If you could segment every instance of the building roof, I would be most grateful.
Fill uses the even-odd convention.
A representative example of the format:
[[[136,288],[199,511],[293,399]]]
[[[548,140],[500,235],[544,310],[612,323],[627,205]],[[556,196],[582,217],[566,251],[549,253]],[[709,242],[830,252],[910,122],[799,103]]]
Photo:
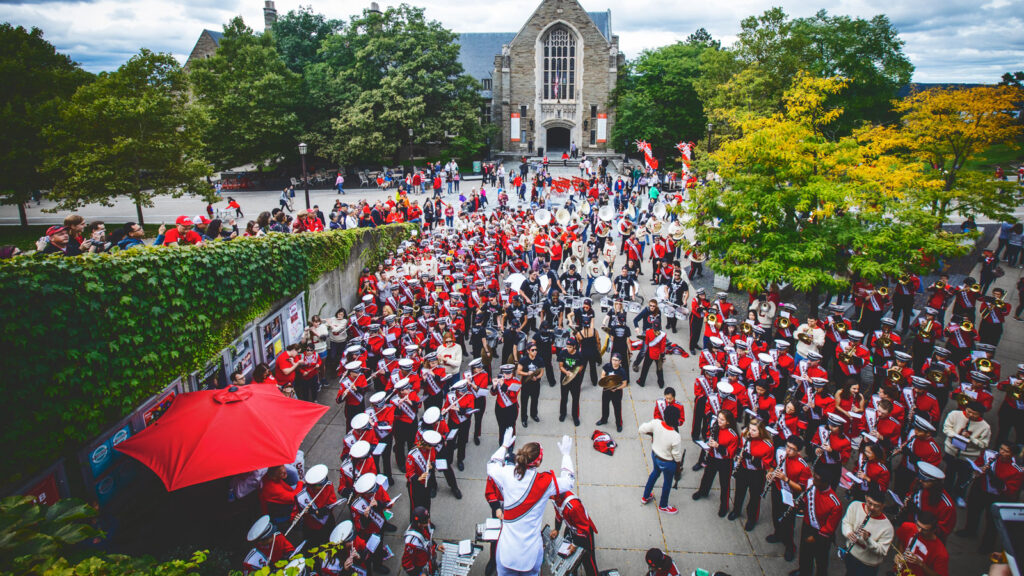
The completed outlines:
[[[218,46],[219,46],[221,40],[223,36],[223,31],[217,31],[206,29],[204,29],[203,32],[209,35]]]
[[[460,46],[459,59],[466,74],[479,81],[491,77],[493,73],[495,56],[501,54],[503,45],[511,42],[516,33],[462,33],[457,35]],[[483,91],[482,96],[486,98],[492,97],[490,91]]]
[[[606,40],[610,41],[612,36],[611,27],[611,11],[608,10],[604,12],[587,12],[588,15],[604,36]]]

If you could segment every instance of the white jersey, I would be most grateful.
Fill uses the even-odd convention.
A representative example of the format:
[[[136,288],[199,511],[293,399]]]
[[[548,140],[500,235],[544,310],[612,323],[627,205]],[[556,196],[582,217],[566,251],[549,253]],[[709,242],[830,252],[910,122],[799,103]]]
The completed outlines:
[[[495,483],[503,496],[504,517],[497,545],[497,555],[505,567],[518,571],[531,571],[535,566],[536,559],[542,552],[543,545],[541,533],[546,504],[552,496],[574,489],[575,474],[571,456],[563,455],[561,474],[556,477],[553,471],[539,472],[535,469],[528,469],[521,479],[515,477],[515,466],[504,462],[506,448],[500,448],[491,458],[487,467],[488,475]]]

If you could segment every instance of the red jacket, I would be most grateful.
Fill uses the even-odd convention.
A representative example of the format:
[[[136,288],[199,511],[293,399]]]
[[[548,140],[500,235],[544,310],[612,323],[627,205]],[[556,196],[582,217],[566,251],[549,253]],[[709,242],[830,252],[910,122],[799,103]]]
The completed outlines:
[[[820,535],[828,539],[832,538],[843,515],[844,508],[832,488],[827,486],[823,488],[812,487],[807,489],[813,491],[813,505],[811,500],[812,494],[807,495],[807,510],[804,520],[805,524],[816,528]]]

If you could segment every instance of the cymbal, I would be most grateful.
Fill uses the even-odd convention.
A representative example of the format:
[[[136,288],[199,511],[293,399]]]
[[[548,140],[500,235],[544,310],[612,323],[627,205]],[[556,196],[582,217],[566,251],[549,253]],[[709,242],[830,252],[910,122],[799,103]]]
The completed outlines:
[[[603,389],[609,389],[614,388],[618,386],[623,382],[623,378],[620,376],[612,374],[614,375],[608,375],[603,377],[599,380],[598,385]]]

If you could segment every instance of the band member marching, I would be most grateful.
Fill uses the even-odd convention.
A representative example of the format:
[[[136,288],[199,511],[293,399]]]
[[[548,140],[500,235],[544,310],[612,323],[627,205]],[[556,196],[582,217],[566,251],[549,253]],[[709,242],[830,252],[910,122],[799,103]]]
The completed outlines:
[[[437,449],[440,445],[443,439],[436,430],[425,430],[417,439],[413,448],[408,452],[405,467],[405,475],[409,492],[411,509],[422,507],[429,511],[431,506],[431,478],[436,472]]]
[[[570,555],[574,552],[576,547],[584,549],[583,556],[581,560],[585,574],[589,576],[598,576],[594,535],[598,532],[596,526],[587,513],[581,501],[572,491],[566,491],[552,496],[555,509],[555,525],[549,535],[552,539],[556,538],[564,522],[566,529],[566,534],[571,544]]]
[[[719,517],[727,516],[729,509],[730,484],[733,463],[739,444],[739,438],[735,431],[736,423],[733,414],[725,410],[721,410],[715,416],[716,420],[712,422],[706,443],[709,447],[706,465],[698,490],[692,495],[693,501],[708,496],[714,478],[718,474],[720,493],[720,505],[718,513]]]
[[[430,514],[428,508],[418,506],[413,509],[411,516],[411,523],[404,535],[404,545],[402,561],[402,568],[408,576],[430,576],[435,573],[436,565],[436,555],[438,547],[432,540],[434,526],[430,521]]]
[[[500,367],[502,379],[497,385],[491,387],[490,393],[496,397],[495,414],[498,426],[498,438],[504,438],[505,430],[512,429],[515,434],[515,425],[519,409],[518,401],[520,390],[522,386],[520,382],[515,376],[516,364],[505,364]]]
[[[248,533],[247,540],[254,545],[243,561],[243,571],[247,574],[255,572],[266,566],[274,567],[277,562],[288,557],[295,549],[293,545],[275,527],[271,521],[269,515],[262,515],[253,525]]]
[[[732,509],[728,516],[729,521],[739,517],[749,491],[750,498],[746,508],[746,522],[743,529],[748,532],[757,524],[760,510],[761,494],[765,486],[767,471],[775,467],[775,449],[765,428],[764,421],[760,418],[751,418],[744,432],[737,462],[733,475],[736,481],[736,493]]]

